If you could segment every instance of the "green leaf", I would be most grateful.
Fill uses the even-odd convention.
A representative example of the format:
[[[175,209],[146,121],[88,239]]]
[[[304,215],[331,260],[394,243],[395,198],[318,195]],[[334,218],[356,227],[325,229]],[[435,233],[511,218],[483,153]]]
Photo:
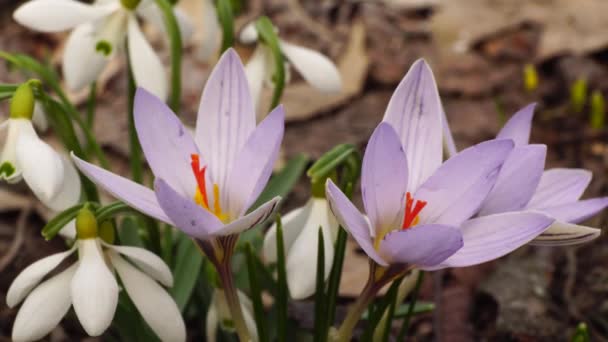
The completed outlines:
[[[322,181],[326,178],[339,166],[347,161],[353,154],[357,155],[359,153],[354,146],[343,144],[335,147],[324,155],[308,170],[307,174],[311,179],[311,183]]]
[[[283,55],[280,48],[279,38],[276,33],[274,26],[268,17],[262,16],[256,21],[255,26],[258,32],[260,41],[266,44],[272,53],[274,61],[274,73],[272,77],[274,85],[274,89],[271,103],[270,110],[274,109],[279,104],[284,88],[286,79],[285,64]]]
[[[218,19],[222,28],[222,38],[221,53],[225,52],[229,48],[233,46],[234,42],[234,16],[231,1],[229,0],[217,0],[217,13]]]
[[[43,228],[41,232],[42,235],[47,241],[52,239],[62,228],[75,218],[80,210],[84,207],[85,203],[80,203],[63,211],[56,216],[47,223]]]
[[[375,304],[369,306],[374,308],[368,312],[368,317],[369,322],[362,337],[361,341],[371,341],[373,333],[375,329],[382,317],[384,312],[391,303],[395,301],[396,293],[403,277],[400,277],[393,281],[386,294],[381,300],[377,300]]]
[[[411,298],[412,298],[409,304],[409,308],[408,312],[405,317],[400,331],[398,337],[398,341],[404,341],[407,335],[408,330],[411,317],[414,313],[416,304],[418,297],[419,291],[424,279],[425,271],[420,271],[414,288],[412,292]]]
[[[302,175],[309,161],[309,157],[303,154],[299,154],[288,161],[284,168],[275,174],[270,180],[265,188],[256,201],[249,210],[250,212],[277,196],[285,197],[294,187]]]
[[[417,315],[425,313],[432,312],[435,308],[435,304],[431,302],[423,302],[417,301],[415,304],[411,315]],[[402,318],[406,317],[409,313],[410,307],[410,303],[406,304],[403,304],[396,308],[394,316],[396,318]]]
[[[111,218],[118,214],[131,212],[134,213],[138,213],[136,211],[126,204],[122,202],[118,201],[102,207],[96,210],[95,215],[98,221],[103,221]]]
[[[266,331],[266,322],[263,304],[262,301],[260,285],[258,279],[258,272],[257,265],[255,261],[256,258],[254,250],[251,244],[247,244],[246,250],[247,264],[247,271],[249,279],[250,295],[253,304],[255,320],[259,341],[266,342],[264,341],[269,341]]]
[[[277,340],[280,342],[285,342],[287,338],[288,303],[288,297],[289,297],[286,272],[286,266],[284,245],[282,224],[280,216],[277,216],[276,225],[276,241],[277,257],[278,291],[276,299],[277,317]]]
[[[145,244],[140,235],[140,227],[134,217],[128,216],[123,219],[120,226],[118,230],[118,234],[119,240],[121,245],[133,246],[138,247],[145,248]]]
[[[191,296],[201,271],[201,266],[203,261],[203,257],[195,242],[181,232],[178,239],[177,253],[175,267],[173,270],[174,278],[174,285],[169,292],[175,300],[182,313]]]
[[[325,330],[325,326],[327,322],[327,316],[325,290],[324,284],[325,284],[324,278],[325,272],[324,266],[325,264],[324,239],[322,229],[320,226],[318,230],[318,235],[316,279],[315,302],[314,333],[314,342],[323,342],[327,338],[327,334]]]
[[[389,305],[387,317],[383,331],[383,335],[381,340],[384,342],[388,342],[393,319],[395,311],[396,299],[399,285],[391,288],[392,292],[388,293],[387,296],[390,304]],[[397,282],[397,284],[401,284],[401,277]],[[382,322],[381,318],[378,322]],[[379,316],[382,317],[383,313]]]

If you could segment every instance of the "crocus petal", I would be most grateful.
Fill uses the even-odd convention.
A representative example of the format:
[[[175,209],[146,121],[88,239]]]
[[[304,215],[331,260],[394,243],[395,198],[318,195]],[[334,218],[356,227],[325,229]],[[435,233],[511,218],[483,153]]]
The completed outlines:
[[[386,235],[380,244],[380,253],[385,259],[391,263],[406,264],[416,265],[420,267],[434,266],[442,262],[447,258],[451,256],[463,246],[463,238],[458,228],[450,226],[434,224],[428,225],[421,225],[406,229],[392,232]]]
[[[424,60],[419,60],[414,63],[393,94],[386,110],[383,121],[390,123],[399,135],[407,156],[409,171],[409,190],[414,191],[435,172],[442,162],[442,133],[443,129],[442,118],[443,111],[434,77],[430,68]]]
[[[371,229],[366,219],[335,184],[328,178],[326,185],[326,194],[332,211],[338,221],[350,234],[367,255],[378,264],[382,266],[388,266],[388,264],[377,252],[374,247],[370,234]]]
[[[226,225],[219,230],[213,233],[214,236],[225,236],[240,233],[256,226],[256,225],[264,223],[267,219],[273,215],[282,197],[277,196],[246,215],[237,219]]]
[[[6,300],[7,306],[11,308],[15,306],[25,298],[30,291],[50,272],[54,269],[64,260],[76,250],[73,246],[70,250],[52,255],[39,260],[35,262],[23,270],[14,280],[7,291]]]
[[[307,221],[308,221],[312,208],[314,199],[312,197],[304,206],[293,210],[281,217],[281,221],[283,233],[283,243],[286,254],[287,253],[304,228]],[[276,236],[277,228],[276,223],[273,223],[266,233],[264,239],[263,251],[264,259],[267,263],[273,263],[277,261]]]
[[[280,41],[281,50],[294,67],[306,81],[314,87],[323,92],[339,92],[342,88],[342,83],[339,71],[334,63],[328,58],[322,54],[314,50],[292,44],[284,41]]]
[[[166,100],[168,95],[168,86],[167,78],[164,67],[159,57],[146,39],[140,29],[135,16],[131,16],[128,25],[128,43],[130,64],[132,69],[133,76],[137,85],[144,88],[163,100]]]
[[[38,198],[47,203],[51,199],[58,193],[64,180],[64,168],[63,163],[59,154],[37,136],[30,121],[21,119],[28,122],[22,128],[18,137],[17,136],[16,153],[17,161],[22,170],[22,176],[25,181]]]
[[[443,109],[443,135],[444,153],[447,157],[446,160],[452,157],[458,153],[454,138],[451,132],[445,111]]]
[[[170,287],[173,285],[173,277],[171,271],[162,259],[155,254],[143,248],[128,246],[120,246],[108,244],[102,241],[102,245],[125,256],[146,274],[159,282],[165,286]]]
[[[578,201],[570,203],[539,209],[537,210],[555,218],[560,221],[571,223],[579,223],[595,215],[607,207],[608,207],[608,197],[604,197],[600,198],[596,198]]]
[[[255,127],[255,112],[249,92],[249,88],[243,66],[237,54],[233,49],[229,49],[222,56],[212,72],[205,86],[199,108],[196,129],[195,140],[205,160],[208,164],[213,182],[219,185],[221,207],[226,209],[229,205],[226,201],[228,197],[226,184],[230,173],[238,155]]]
[[[514,148],[505,161],[496,181],[496,184],[484,202],[479,212],[479,216],[483,216],[502,212],[517,211],[525,208],[532,197],[539,183],[544,170],[546,154],[546,145],[522,145]]]
[[[61,158],[65,175],[60,189],[56,195],[48,201],[41,201],[52,210],[57,212],[65,210],[77,204],[81,196],[82,187],[80,177],[70,159],[62,155]]]
[[[70,90],[77,91],[93,83],[98,77],[109,61],[108,57],[96,51],[96,45],[99,39],[95,35],[94,25],[91,23],[85,23],[75,28],[70,34],[66,42],[62,62],[63,75],[67,86]]]
[[[173,342],[186,341],[186,328],[180,311],[172,297],[156,282],[121,258],[117,253],[111,252],[109,254],[112,264],[118,273],[127,292],[131,300],[146,322],[162,341],[169,341]]]
[[[52,331],[59,323],[69,310],[71,304],[71,300],[69,286],[76,270],[78,264],[75,264],[53,277],[47,280],[33,290],[27,298],[17,314],[13,327],[12,336],[12,340],[16,342],[34,341],[40,339]]]
[[[210,212],[199,205],[189,198],[185,198],[178,193],[160,177],[155,180],[155,191],[158,202],[168,217],[173,221],[175,226],[191,237],[202,239],[208,239],[212,233],[217,231],[222,228],[223,224],[219,219]]]
[[[408,169],[406,156],[398,136],[390,124],[386,123],[380,123],[373,133],[367,145],[362,164],[361,187],[363,202],[372,227],[376,230],[376,236],[378,236],[378,230],[391,229],[402,224],[404,203],[408,182]]]
[[[282,106],[278,106],[258,125],[238,154],[233,167],[229,174],[225,193],[227,197],[223,201],[228,205],[222,207],[229,216],[233,218],[243,215],[258,197],[267,183],[278,155],[284,131],[284,111]]]
[[[509,140],[491,140],[466,149],[445,162],[420,188],[414,195],[415,199],[427,201],[427,206],[420,212],[420,223],[435,223],[453,225],[457,226],[477,212],[482,203],[494,185],[502,164],[509,154],[513,147],[513,142]]]
[[[104,17],[119,8],[118,2],[106,5],[90,5],[72,0],[34,0],[25,3],[16,10],[13,14],[13,18],[22,25],[34,30],[45,32],[55,32],[69,29],[84,23],[95,21]]]
[[[474,265],[499,258],[515,250],[538,236],[549,227],[554,220],[543,214],[527,212],[509,212],[481,217],[466,221],[461,227],[464,245],[460,250],[443,262],[439,268],[448,267],[462,267]]]
[[[513,115],[510,120],[506,123],[496,137],[498,139],[509,139],[513,140],[516,146],[520,146],[528,144],[530,136],[532,121],[536,104],[534,103],[525,107]]]
[[[334,235],[333,231],[337,231],[338,225],[329,208],[327,201],[326,199],[312,199],[311,200],[311,210],[303,228],[297,238],[286,252],[287,256],[286,260],[287,282],[290,294],[293,299],[303,299],[314,294],[316,287],[318,247],[318,232],[320,227],[323,233],[324,265],[324,272],[323,276],[325,281],[329,276],[334,256]]]
[[[570,203],[576,201],[580,198],[592,179],[592,173],[584,169],[573,169],[558,168],[545,171],[542,176],[539,184],[534,195],[528,204],[528,208],[532,209],[536,209],[560,205]]]
[[[165,103],[157,97],[142,88],[138,88],[135,95],[134,104],[134,119],[140,143],[147,161],[156,177],[165,179],[169,184],[183,196],[194,197],[197,186],[190,163],[192,154],[199,154],[193,139],[177,117]]]
[[[583,243],[590,241],[600,236],[602,230],[594,228],[572,224],[560,221],[556,221],[546,230],[529,243],[532,245],[543,246],[558,246],[571,245]]]
[[[245,70],[252,98],[255,104],[255,108],[259,107],[264,82],[270,72],[271,72],[268,64],[269,50],[265,45],[260,44],[255,49],[251,57],[245,66]]]
[[[100,186],[117,198],[123,201],[139,211],[147,215],[169,224],[173,225],[172,221],[168,217],[161,208],[156,198],[156,196],[152,190],[127,179],[114,174],[99,167],[84,161],[72,154],[72,158],[78,168],[82,172],[95,183]]]
[[[78,241],[79,255],[80,258],[78,267],[73,277],[71,284],[71,295],[74,308],[77,316],[85,331],[91,336],[99,336],[108,328],[112,321],[117,306],[119,289],[116,280],[114,276],[106,264],[102,250],[98,239],[85,239]]]

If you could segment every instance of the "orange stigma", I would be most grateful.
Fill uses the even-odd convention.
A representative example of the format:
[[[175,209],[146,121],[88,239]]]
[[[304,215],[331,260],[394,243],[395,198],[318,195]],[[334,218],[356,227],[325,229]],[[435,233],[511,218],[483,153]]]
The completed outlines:
[[[206,184],[205,178],[206,166],[200,168],[200,160],[198,154],[191,154],[191,167],[197,183],[197,195],[201,194],[200,195],[202,200],[201,199],[202,204],[205,208],[209,208],[209,205],[207,197]]]
[[[427,202],[419,200],[415,202],[410,192],[406,192],[406,206],[404,214],[404,219],[402,228],[405,230],[417,224],[419,220],[418,215],[427,204]]]

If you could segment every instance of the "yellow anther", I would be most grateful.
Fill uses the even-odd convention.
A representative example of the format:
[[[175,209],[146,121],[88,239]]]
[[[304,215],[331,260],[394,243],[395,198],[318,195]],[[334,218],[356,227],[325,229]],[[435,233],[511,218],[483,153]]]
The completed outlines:
[[[219,188],[218,184],[213,184],[214,207],[214,213],[218,218],[222,215],[222,211],[220,201],[220,197]]]

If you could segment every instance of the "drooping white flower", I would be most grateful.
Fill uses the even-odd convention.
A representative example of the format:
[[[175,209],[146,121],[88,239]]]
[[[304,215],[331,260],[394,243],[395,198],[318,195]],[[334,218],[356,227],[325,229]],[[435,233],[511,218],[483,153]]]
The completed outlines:
[[[103,241],[97,234],[96,223],[87,225],[81,222],[95,222],[92,212],[83,210],[77,218],[78,238],[70,250],[41,259],[24,269],[12,283],[7,293],[6,302],[10,308],[24,301],[18,313],[13,326],[12,337],[14,341],[32,341],[40,339],[49,333],[62,320],[72,304],[77,316],[85,331],[92,336],[99,336],[108,328],[112,321],[117,306],[119,290],[114,271],[118,274],[127,293],[146,322],[162,341],[185,341],[186,337],[185,325],[177,306],[171,297],[158,282],[165,286],[172,287],[173,280],[170,270],[158,256],[142,248],[123,246],[116,246]],[[47,280],[41,281],[63,261],[75,252],[78,249],[78,261],[65,270]]]
[[[162,62],[142,33],[138,21],[140,17],[164,28],[159,10],[152,0],[98,0],[91,5],[72,0],[32,0],[19,7],[13,14],[15,20],[26,27],[43,32],[56,32],[73,29],[66,43],[63,58],[63,70],[66,83],[71,90],[79,90],[95,81],[108,62],[117,52],[122,50],[126,38],[129,51],[130,63],[135,80],[138,85],[147,89],[159,97],[166,99],[168,93],[167,78]],[[187,36],[191,30],[184,14],[175,9],[175,14],[180,26],[182,36]]]
[[[214,292],[207,316],[206,321],[206,336],[208,342],[217,342],[217,330],[220,325],[224,331],[234,331],[234,327],[224,292],[222,289],[216,289]],[[238,291],[239,300],[246,325],[251,337],[251,342],[257,342],[258,338],[257,327],[254,318],[253,309],[253,305],[250,299],[245,294],[240,291]]]
[[[285,246],[287,281],[290,294],[294,299],[301,299],[314,295],[316,283],[318,247],[318,231],[321,226],[324,238],[324,279],[328,278],[330,273],[334,255],[334,245],[339,226],[329,207],[326,198],[312,197],[304,206],[296,209],[285,215],[282,219],[284,246]],[[276,226],[274,223],[266,234],[264,241],[264,257],[266,262],[276,262],[277,258],[276,247]]]
[[[342,82],[340,74],[335,64],[327,57],[317,51],[287,42],[283,40],[279,40],[280,48],[287,60],[309,84],[320,91],[329,93],[342,91]],[[245,67],[252,95],[256,102],[256,106],[259,102],[261,93],[264,83],[271,84],[272,75],[275,68],[271,50],[264,44],[258,44],[251,58]],[[242,43],[246,44],[250,44],[258,42],[258,33],[253,22],[245,27],[241,32],[239,38]]]

